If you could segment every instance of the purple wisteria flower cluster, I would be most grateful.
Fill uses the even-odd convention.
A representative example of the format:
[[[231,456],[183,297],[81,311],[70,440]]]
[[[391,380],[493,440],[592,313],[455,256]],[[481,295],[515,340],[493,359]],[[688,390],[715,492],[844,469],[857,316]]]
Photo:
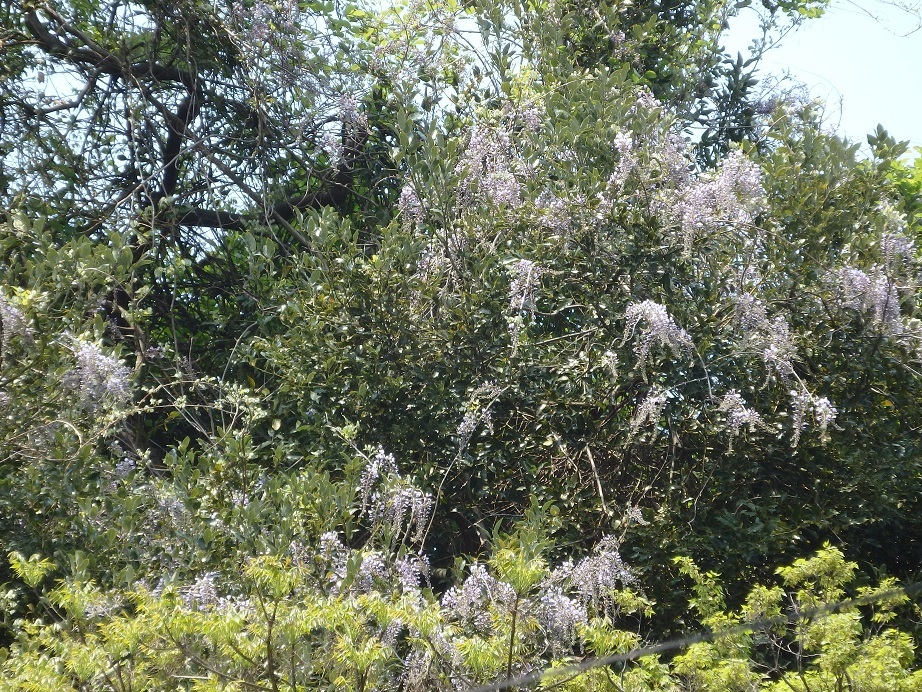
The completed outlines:
[[[735,311],[734,324],[742,335],[741,344],[743,348],[760,354],[765,365],[768,377],[774,375],[785,381],[794,374],[793,362],[797,356],[797,351],[786,319],[779,315],[769,319],[766,304],[753,294],[747,292],[735,297],[734,302]]]
[[[541,226],[548,229],[557,235],[563,237],[569,233],[573,221],[567,200],[559,197],[549,190],[544,190],[534,203],[539,213],[538,221]]]
[[[754,410],[748,407],[745,401],[738,391],[734,389],[724,395],[717,409],[726,415],[726,427],[730,434],[731,448],[733,439],[738,435],[741,429],[746,428],[752,433],[759,427],[764,428],[766,427],[760,415]]]
[[[533,310],[535,301],[539,279],[543,272],[542,268],[534,262],[526,259],[520,259],[513,266],[513,280],[510,285],[509,294],[510,309],[516,313]]]
[[[423,221],[425,215],[423,202],[412,183],[407,182],[402,189],[398,202],[398,208],[405,228],[411,229],[419,226]]]
[[[655,426],[659,421],[666,406],[668,395],[667,391],[658,385],[654,385],[643,400],[638,405],[630,424],[628,439],[632,439],[643,426],[648,425]]]
[[[790,392],[792,403],[793,430],[792,447],[797,447],[801,438],[802,432],[810,422],[816,425],[821,443],[824,444],[829,440],[828,427],[833,424],[837,416],[837,410],[826,397],[818,397],[805,389],[795,389]]]
[[[624,562],[620,554],[618,540],[612,536],[606,536],[596,546],[592,554],[574,564],[568,561],[553,571],[550,581],[567,583],[573,591],[579,603],[584,607],[592,607],[598,614],[610,614],[614,604],[613,597],[618,590],[636,584],[636,578]]]
[[[681,230],[684,253],[690,255],[695,238],[726,226],[734,226],[752,223],[755,216],[765,207],[765,194],[761,182],[761,171],[759,167],[744,157],[740,151],[734,151],[726,158],[713,176],[703,177],[679,188],[677,197],[663,202],[667,220],[678,224]]]
[[[63,387],[77,395],[80,406],[88,412],[99,412],[105,410],[117,410],[123,407],[130,401],[132,394],[130,379],[131,371],[117,359],[104,353],[100,347],[90,342],[77,339],[74,348],[76,367],[66,374],[62,381]]]
[[[540,594],[538,600],[537,619],[543,631],[547,642],[553,652],[559,655],[571,649],[577,637],[580,626],[586,624],[589,618],[585,604],[571,598],[566,595],[560,586],[550,586]]]
[[[459,199],[462,204],[472,202],[478,194],[497,206],[514,209],[521,205],[521,185],[515,176],[512,155],[512,141],[509,133],[503,127],[489,127],[479,124],[472,128],[467,147],[456,168],[456,173],[461,176],[459,191]]]
[[[455,619],[481,632],[488,633],[492,627],[491,608],[501,612],[511,612],[517,601],[516,592],[510,584],[499,580],[489,574],[485,565],[476,564],[471,567],[468,576],[460,587],[451,587],[442,597],[441,606],[449,618]]]
[[[667,347],[677,356],[692,351],[694,347],[690,336],[685,330],[679,327],[663,305],[650,300],[637,303],[632,303],[628,306],[625,316],[626,323],[622,344],[626,343],[640,326],[640,330],[634,350],[639,360],[639,364],[642,374],[646,377],[646,366],[651,348],[655,345]]]
[[[2,328],[2,338],[0,338],[0,359],[5,358],[13,338],[18,338],[23,345],[28,346],[34,342],[34,330],[30,322],[23,312],[15,306],[0,292],[0,328]]]
[[[509,331],[512,341],[513,351],[517,350],[520,343],[522,331],[524,330],[526,317],[533,311],[539,280],[543,272],[542,268],[534,262],[526,259],[521,259],[513,264],[513,279],[510,285],[509,294],[509,301],[510,311],[513,313],[509,323]]]
[[[208,572],[197,579],[183,590],[182,595],[184,603],[187,608],[194,609],[203,610],[215,607],[218,603],[219,598],[216,585],[218,577],[217,572]]]
[[[488,382],[476,388],[467,403],[462,421],[459,426],[457,432],[459,439],[459,453],[465,449],[476,429],[481,426],[488,430],[492,431],[492,416],[491,409],[492,405],[501,392],[494,382]]]
[[[881,267],[875,266],[867,273],[854,267],[845,267],[839,270],[837,277],[843,307],[854,310],[860,314],[864,315],[878,328],[884,333],[890,335],[897,335],[903,332],[904,327],[900,311],[900,302],[895,281],[883,272]]]
[[[362,475],[359,491],[362,513],[377,525],[389,532],[395,537],[405,537],[416,543],[422,542],[433,507],[432,497],[402,479],[398,471],[396,461],[393,456],[379,449],[373,457],[369,458]]]

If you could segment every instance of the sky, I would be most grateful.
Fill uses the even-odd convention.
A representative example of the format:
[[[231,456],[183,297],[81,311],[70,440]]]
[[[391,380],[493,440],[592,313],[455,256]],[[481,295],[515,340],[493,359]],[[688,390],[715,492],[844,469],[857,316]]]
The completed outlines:
[[[852,141],[866,145],[866,135],[881,123],[898,141],[909,140],[912,146],[922,147],[922,29],[916,29],[922,22],[920,17],[878,0],[857,0],[858,4],[842,0],[834,0],[821,18],[809,21],[783,38],[779,45],[767,52],[763,59],[762,70],[775,75],[789,74],[806,85],[812,97],[824,100],[827,125]],[[735,55],[737,51],[747,54],[747,47],[753,37],[760,34],[753,13],[744,11],[731,21],[730,29],[723,37],[723,45]]]

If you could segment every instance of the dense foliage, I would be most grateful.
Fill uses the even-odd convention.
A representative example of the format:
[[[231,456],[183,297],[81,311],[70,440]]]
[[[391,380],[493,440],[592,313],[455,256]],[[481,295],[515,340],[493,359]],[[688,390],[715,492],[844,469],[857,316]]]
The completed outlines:
[[[916,689],[912,614],[897,584],[918,580],[922,563],[922,325],[919,307],[922,176],[882,128],[870,136],[871,156],[826,131],[810,103],[755,90],[754,64],[720,55],[718,34],[734,8],[716,3],[441,2],[375,7],[316,2],[126,3],[93,0],[40,4],[16,1],[0,11],[0,204],[0,539],[4,551],[1,689],[461,689],[550,668],[529,684],[568,689]],[[715,639],[577,674],[567,664],[703,628]],[[820,12],[818,4],[765,4],[766,32]]]

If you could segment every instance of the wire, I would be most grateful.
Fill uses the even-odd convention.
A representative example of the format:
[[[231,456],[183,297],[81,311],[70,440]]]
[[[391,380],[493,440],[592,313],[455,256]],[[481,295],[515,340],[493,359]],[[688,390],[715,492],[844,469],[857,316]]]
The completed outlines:
[[[586,659],[571,666],[548,668],[474,688],[468,688],[467,692],[495,692],[530,685],[541,681],[547,677],[559,678],[574,677],[593,669],[619,663],[626,663],[647,656],[680,649],[694,644],[785,625],[820,616],[839,613],[845,610],[902,596],[909,596],[922,591],[922,582],[917,582],[909,585],[829,604],[784,615],[758,619],[715,631],[697,633],[668,641],[637,648],[624,653]]]

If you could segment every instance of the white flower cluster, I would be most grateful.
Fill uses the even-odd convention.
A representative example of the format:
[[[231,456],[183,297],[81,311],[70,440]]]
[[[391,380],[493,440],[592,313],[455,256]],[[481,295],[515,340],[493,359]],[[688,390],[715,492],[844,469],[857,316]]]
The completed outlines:
[[[829,440],[828,427],[833,424],[837,415],[837,410],[826,397],[818,397],[804,389],[790,391],[792,402],[793,432],[792,447],[797,447],[803,431],[811,421],[816,425],[820,435],[820,441],[823,445]]]
[[[752,409],[747,407],[745,401],[737,390],[732,390],[723,397],[717,410],[726,414],[726,426],[730,433],[731,442],[739,433],[742,428],[747,427],[751,433],[758,427],[766,427],[760,415]]]
[[[683,352],[690,352],[693,348],[693,343],[688,333],[677,325],[664,306],[648,299],[640,303],[633,303],[628,306],[625,316],[626,324],[622,344],[626,342],[634,333],[638,326],[643,325],[634,352],[638,356],[642,374],[646,374],[646,365],[651,348],[656,344],[670,348],[676,356]]]
[[[394,457],[379,449],[375,456],[369,459],[362,474],[359,492],[362,504],[361,509],[362,513],[375,523],[391,532],[394,537],[408,537],[417,544],[423,540],[433,506],[432,497],[402,479],[398,471]]]
[[[22,311],[10,303],[6,297],[0,291],[0,328],[2,328],[2,339],[0,339],[0,358],[5,357],[13,337],[17,338],[25,345],[31,345],[34,339],[34,329]]]
[[[680,225],[684,252],[689,255],[696,237],[723,227],[751,223],[754,217],[765,205],[764,192],[761,182],[761,171],[759,167],[745,158],[740,151],[734,151],[726,158],[713,176],[702,178],[680,189],[678,198],[669,206],[668,219]]]
[[[77,394],[81,407],[90,412],[97,412],[103,410],[116,410],[125,405],[131,398],[130,370],[117,359],[104,353],[100,347],[87,341],[77,340],[74,352],[77,362],[76,367],[65,375],[62,382],[65,388]]]
[[[471,567],[469,575],[460,587],[451,587],[444,595],[440,604],[449,616],[479,631],[486,633],[493,629],[489,609],[493,607],[501,612],[511,612],[517,600],[514,588],[509,584],[492,577],[483,564],[476,564]]]
[[[457,165],[456,172],[463,176],[460,187],[460,197],[462,201],[471,201],[474,197],[475,190],[495,205],[514,209],[521,205],[521,186],[513,172],[511,152],[512,143],[509,133],[501,127],[491,128],[481,125],[476,125],[472,129],[466,151]]]
[[[895,335],[902,333],[904,326],[901,318],[899,297],[895,283],[878,267],[873,267],[869,273],[853,267],[844,267],[838,271],[838,282],[843,301],[843,306],[867,316],[873,324],[886,334]]]
[[[763,301],[750,293],[743,293],[735,298],[735,326],[742,332],[744,344],[759,353],[762,357],[769,377],[776,375],[784,381],[794,373],[793,362],[798,354],[790,332],[790,328],[784,317],[778,315],[773,319],[768,318],[766,306]]]
[[[655,426],[658,422],[665,408],[667,401],[667,392],[656,384],[638,406],[631,421],[628,439],[632,439],[640,429],[642,427],[647,424]]]

